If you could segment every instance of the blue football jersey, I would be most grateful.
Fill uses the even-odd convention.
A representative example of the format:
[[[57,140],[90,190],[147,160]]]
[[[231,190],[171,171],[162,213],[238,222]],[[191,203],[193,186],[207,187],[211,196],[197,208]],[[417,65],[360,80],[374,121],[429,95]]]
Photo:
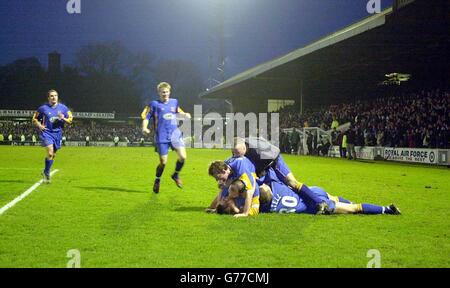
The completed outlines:
[[[259,196],[259,186],[256,181],[257,177],[255,171],[255,167],[249,159],[243,156],[244,157],[232,157],[224,161],[227,165],[231,168],[232,172],[229,176],[231,180],[239,179],[244,182],[247,190],[255,189],[255,193],[254,196]]]
[[[37,111],[38,114],[36,118],[39,122],[45,126],[48,132],[53,133],[57,133],[61,132],[64,127],[65,122],[59,119],[59,114],[62,113],[65,118],[69,118],[69,114],[70,112],[68,108],[64,104],[58,103],[54,108],[50,104],[46,104],[39,107]]]
[[[249,215],[256,215],[259,213],[259,209],[260,205],[259,200],[260,193],[259,186],[256,181],[256,177],[255,168],[248,158],[244,157],[232,157],[224,161],[231,168],[232,172],[229,177],[230,180],[234,180],[239,179],[244,182],[247,190],[251,190],[254,189],[252,200],[249,212]],[[245,204],[245,198],[241,196],[235,199],[235,203],[238,208],[243,208]],[[229,193],[227,188],[222,193],[222,197],[227,197]]]
[[[179,109],[178,100],[170,98],[168,102],[165,103],[160,101],[152,101],[149,106],[150,110],[146,117],[147,120],[153,119],[153,125],[155,133],[155,143],[169,143],[173,141],[172,137],[181,137],[178,127],[177,122],[176,115]]]
[[[271,212],[280,213],[303,213],[307,208],[302,199],[289,187],[285,185],[278,182],[274,181],[271,186],[272,192],[273,194],[270,209]]]
[[[311,207],[296,193],[292,189],[286,185],[276,181],[273,181],[271,187],[273,195],[272,200],[270,207],[270,212],[281,213],[299,213],[316,214],[316,207]],[[325,190],[322,187],[310,186],[311,191],[328,204],[330,208],[334,209],[335,205],[333,201],[329,199],[329,196]]]

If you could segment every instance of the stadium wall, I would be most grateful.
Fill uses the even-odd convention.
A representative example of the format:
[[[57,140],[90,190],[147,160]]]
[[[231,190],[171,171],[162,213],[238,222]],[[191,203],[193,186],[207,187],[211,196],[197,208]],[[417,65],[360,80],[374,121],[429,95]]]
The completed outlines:
[[[366,147],[355,146],[356,157],[359,159],[368,160],[384,160],[388,161],[401,162],[425,164],[443,166],[450,166],[450,149],[433,149],[411,148],[374,147]],[[140,143],[117,142],[117,147],[153,147],[153,143],[148,142]],[[24,142],[16,141],[2,141],[0,145],[23,146],[38,146],[41,144],[28,141]],[[95,147],[114,147],[115,143],[111,141],[105,141],[101,142],[97,141],[91,141],[87,146]],[[67,141],[63,146],[74,147],[86,147],[86,141]],[[331,146],[328,152],[328,156],[331,157],[340,158],[339,146]],[[186,147],[191,147],[190,142]]]
[[[88,146],[101,147],[114,147],[115,145],[115,143],[111,141],[112,142],[106,142],[90,141],[88,145]],[[65,143],[65,147],[66,146],[78,147],[87,146],[85,141],[68,141]],[[127,147],[127,144],[129,143],[123,142],[119,142],[118,141],[117,146],[122,147]]]
[[[115,119],[115,113],[92,112],[91,112],[73,112],[73,116],[76,118],[91,119]],[[0,110],[0,117],[10,118],[19,117],[29,117],[31,118],[34,114],[35,111],[31,110]]]
[[[66,141],[62,146],[73,147],[83,147],[87,146],[96,147],[114,147],[115,143],[112,141],[89,141],[89,145],[86,145],[86,141]],[[5,141],[0,142],[0,145],[7,146],[41,146],[40,141],[34,142],[30,141],[26,141],[22,142],[17,140],[13,141],[3,140]],[[137,142],[118,142],[117,145],[119,147],[154,147],[153,143],[149,142],[143,142],[145,143]]]
[[[358,159],[371,160],[381,160],[401,162],[416,163],[436,165],[449,166],[450,164],[450,149],[433,149],[411,148],[374,147],[360,147],[355,147],[356,154]],[[332,146],[329,150],[329,156],[340,158],[339,146]]]

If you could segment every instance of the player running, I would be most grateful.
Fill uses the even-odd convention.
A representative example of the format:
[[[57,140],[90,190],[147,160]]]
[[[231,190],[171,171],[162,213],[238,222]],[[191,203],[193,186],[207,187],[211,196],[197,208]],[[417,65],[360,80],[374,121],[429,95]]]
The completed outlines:
[[[185,112],[180,108],[176,99],[170,99],[171,87],[169,83],[162,82],[158,84],[157,89],[160,99],[153,101],[147,106],[145,108],[141,115],[143,120],[142,125],[142,132],[149,135],[150,131],[148,125],[151,118],[153,123],[155,146],[156,151],[159,155],[160,162],[156,170],[156,178],[154,182],[153,189],[153,193],[159,193],[161,177],[167,164],[169,147],[177,152],[178,158],[176,164],[175,171],[171,176],[171,177],[179,188],[182,188],[182,182],[179,176],[179,174],[185,162],[187,156],[184,142],[181,131],[178,128],[176,116],[178,114],[184,115],[186,118],[190,119],[191,115]]]
[[[233,156],[237,157],[244,156],[248,158],[255,166],[256,173],[259,178],[263,177],[267,173],[268,169],[273,169],[278,180],[291,187],[303,199],[307,199],[314,204],[316,214],[320,214],[327,213],[328,206],[326,201],[317,196],[310,188],[303,183],[298,182],[293,174],[281,156],[280,149],[261,137],[249,137],[245,139],[241,138],[235,138],[234,142],[234,146],[232,150]],[[257,182],[262,185],[262,180]]]
[[[50,183],[50,171],[54,161],[57,152],[61,147],[63,129],[65,124],[72,124],[73,118],[71,111],[63,104],[59,103],[58,94],[57,90],[48,90],[48,104],[40,106],[34,114],[31,122],[39,129],[39,135],[41,140],[41,144],[46,150],[45,167],[42,173],[44,183]]]

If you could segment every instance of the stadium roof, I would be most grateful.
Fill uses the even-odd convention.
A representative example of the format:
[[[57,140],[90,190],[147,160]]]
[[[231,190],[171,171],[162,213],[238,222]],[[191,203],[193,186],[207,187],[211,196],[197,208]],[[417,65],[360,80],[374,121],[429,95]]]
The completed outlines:
[[[287,54],[257,66],[241,73],[233,77],[214,87],[202,95],[211,95],[220,90],[251,78],[259,76],[265,72],[282,65],[297,60],[306,55],[349,38],[384,24],[385,20],[386,14],[392,12],[392,8],[388,8],[380,14],[370,17],[327,36],[307,46],[293,51]]]
[[[276,99],[298,99],[301,89],[305,94],[306,102],[321,104],[352,97],[356,93],[363,93],[383,81],[386,74],[396,72],[416,75],[429,73],[430,67],[439,68],[443,60],[448,59],[448,31],[449,5],[444,1],[437,0],[430,4],[422,0],[417,0],[411,4],[395,11],[391,8],[342,29],[311,44],[275,59],[252,68],[231,78],[201,94],[200,97],[207,98],[237,99],[241,98]]]

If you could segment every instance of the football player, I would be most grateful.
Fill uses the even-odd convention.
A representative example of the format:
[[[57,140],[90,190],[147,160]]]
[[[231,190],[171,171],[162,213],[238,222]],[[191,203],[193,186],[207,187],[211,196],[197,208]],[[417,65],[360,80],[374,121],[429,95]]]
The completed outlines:
[[[154,139],[156,151],[159,155],[159,164],[156,170],[156,178],[154,182],[153,189],[153,193],[159,193],[161,177],[167,164],[169,148],[174,149],[179,157],[176,163],[175,172],[170,176],[179,188],[182,188],[182,183],[179,174],[185,162],[187,156],[182,133],[178,128],[176,116],[180,114],[190,119],[191,115],[185,112],[180,108],[176,99],[170,98],[171,92],[171,87],[169,83],[163,82],[158,84],[157,89],[159,96],[159,100],[152,101],[144,110],[141,115],[143,120],[142,125],[142,131],[146,134],[150,133],[148,126],[150,119],[153,121]]]
[[[261,185],[260,190],[261,212],[288,213],[299,213],[316,214],[313,203],[308,199],[303,199],[289,187],[283,183],[279,182],[274,176],[275,172],[271,169],[266,177],[268,177],[266,183],[270,183],[270,185]],[[314,193],[323,201],[327,203],[329,208],[325,214],[388,214],[397,215],[401,214],[400,210],[393,204],[386,206],[381,206],[363,203],[361,204],[355,204],[341,197],[336,197],[329,194],[322,188],[311,185],[310,189]]]
[[[71,111],[63,104],[59,103],[59,96],[57,90],[49,90],[47,94],[48,103],[39,107],[32,117],[32,122],[39,130],[39,136],[41,140],[41,144],[46,150],[45,166],[42,174],[44,183],[50,183],[50,171],[54,161],[57,151],[61,148],[63,128],[65,124],[72,124],[73,118]]]

